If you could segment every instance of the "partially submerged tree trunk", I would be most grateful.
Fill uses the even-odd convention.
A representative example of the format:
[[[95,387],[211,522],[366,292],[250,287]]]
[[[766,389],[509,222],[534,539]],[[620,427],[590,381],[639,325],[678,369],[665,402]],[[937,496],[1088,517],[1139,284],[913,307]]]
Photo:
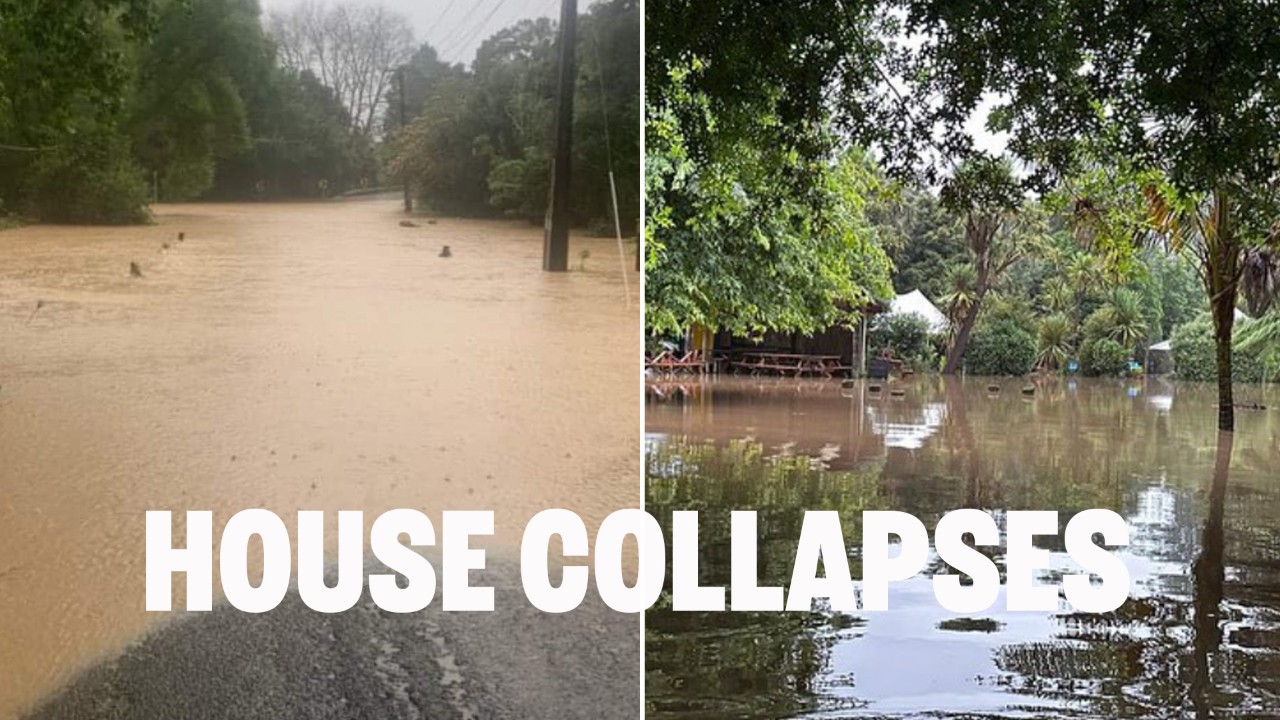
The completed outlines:
[[[958,372],[962,364],[986,291],[980,278],[974,300],[966,310],[958,328],[949,351],[942,371],[944,375],[952,375]]]
[[[1219,408],[1218,427],[1220,431],[1234,432],[1233,367],[1232,338],[1241,268],[1242,247],[1230,215],[1229,200],[1223,191],[1219,190],[1213,196],[1212,215],[1204,228],[1204,281],[1209,298],[1215,337]]]
[[[1000,227],[1000,218],[995,214],[969,214],[965,228],[966,243],[973,257],[976,280],[973,302],[966,308],[944,364],[943,374],[950,375],[957,373],[960,369],[984,300],[994,277],[1014,261],[1013,254],[997,263],[993,261],[994,239]]]

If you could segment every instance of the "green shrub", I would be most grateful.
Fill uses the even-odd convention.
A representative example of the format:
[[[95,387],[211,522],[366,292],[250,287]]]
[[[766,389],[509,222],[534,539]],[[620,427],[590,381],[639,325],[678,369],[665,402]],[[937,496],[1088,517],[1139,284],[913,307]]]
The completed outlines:
[[[1037,362],[1040,367],[1052,370],[1059,370],[1066,366],[1074,351],[1071,342],[1071,326],[1067,318],[1059,314],[1055,314],[1044,318],[1040,323],[1037,330],[1038,351]]]
[[[549,190],[550,158],[543,149],[535,147],[526,148],[523,157],[502,160],[494,165],[488,176],[489,201],[492,206],[502,211],[504,215],[538,221],[544,214]]]
[[[1081,335],[1082,343],[1100,340],[1111,336],[1113,327],[1109,313],[1104,305],[1090,313],[1081,324]]]
[[[879,355],[886,348],[890,349],[895,357],[902,359],[918,369],[933,367],[936,363],[936,352],[931,339],[928,321],[917,313],[885,316],[876,321],[868,336],[868,349],[872,357]]]
[[[1035,363],[1037,352],[1037,342],[1033,336],[1013,322],[1007,320],[977,327],[966,352],[965,361],[967,372],[976,375],[1022,375],[1030,371]]]
[[[1193,320],[1175,328],[1171,340],[1174,368],[1179,379],[1195,381],[1217,382],[1216,348],[1211,317],[1206,313],[1202,313]],[[1265,373],[1262,363],[1256,353],[1237,351],[1233,353],[1233,379],[1237,382],[1248,383],[1261,381]],[[1237,337],[1241,323],[1237,323]]]
[[[0,198],[0,230],[10,229],[20,225],[19,219],[6,211],[4,202],[2,198]]]
[[[1131,352],[1115,340],[1107,338],[1092,340],[1087,340],[1082,344],[1080,361],[1082,375],[1094,377],[1119,377],[1128,374],[1128,364],[1131,358]]]
[[[1235,337],[1235,351],[1238,356],[1248,356],[1257,360],[1264,370],[1264,374],[1273,381],[1280,380],[1280,305],[1273,305],[1269,312],[1238,327]]]
[[[140,170],[131,158],[124,139],[110,132],[78,137],[41,154],[33,164],[32,172],[26,183],[25,200],[28,214],[37,220],[56,223],[123,224],[147,222],[147,189]]]

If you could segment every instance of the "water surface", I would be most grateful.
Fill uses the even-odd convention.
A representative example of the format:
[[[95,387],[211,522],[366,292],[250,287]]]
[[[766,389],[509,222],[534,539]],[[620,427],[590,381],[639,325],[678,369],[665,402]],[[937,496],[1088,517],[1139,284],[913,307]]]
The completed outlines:
[[[840,511],[855,579],[860,576],[861,511],[893,508],[917,515],[930,531],[944,512],[970,506],[1001,515],[1009,510],[1058,510],[1062,526],[1076,510],[1110,507],[1129,521],[1132,545],[1119,552],[1133,576],[1131,599],[1113,614],[1074,614],[1061,598],[1058,613],[1008,613],[1002,595],[988,612],[959,617],[938,606],[929,573],[890,586],[889,612],[838,614],[818,606],[813,613],[672,613],[666,595],[646,619],[646,698],[651,717],[674,718],[1118,718],[1280,718],[1280,410],[1239,411],[1235,436],[1218,438],[1213,387],[1162,381],[1046,380],[1028,397],[1019,382],[954,381],[930,378],[891,384],[902,396],[829,382],[730,379],[649,384],[647,395],[647,507],[668,527],[671,510],[700,509],[702,582],[727,585],[729,575],[728,510],[758,510],[761,583],[786,586],[805,509]],[[1074,568],[1059,540],[1046,536],[1036,544],[1051,551],[1052,565],[1038,580],[1049,584]],[[1237,388],[1241,401],[1280,405],[1273,389]],[[1003,553],[993,548],[990,553],[1003,573]],[[934,555],[931,571],[947,570]]]
[[[514,546],[527,517],[547,507],[572,507],[592,525],[618,507],[635,507],[639,469],[639,309],[626,301],[613,241],[575,238],[574,251],[589,249],[591,258],[568,274],[541,272],[542,230],[524,223],[445,220],[402,228],[396,200],[341,203],[168,205],[158,207],[157,224],[140,228],[33,226],[0,233],[0,717],[12,717],[101,659],[111,658],[154,626],[182,616],[144,612],[144,511],[212,509],[216,534],[234,511],[261,506],[279,513],[292,530],[298,510],[363,509],[368,527],[379,513],[394,507],[418,508],[437,520],[443,509],[494,509],[499,545]],[[447,243],[453,257],[437,257]]]

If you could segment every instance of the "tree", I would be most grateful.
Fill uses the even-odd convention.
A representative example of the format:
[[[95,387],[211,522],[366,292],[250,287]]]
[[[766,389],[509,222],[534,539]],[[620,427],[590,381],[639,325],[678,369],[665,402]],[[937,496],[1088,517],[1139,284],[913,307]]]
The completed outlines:
[[[936,302],[954,288],[948,282],[948,273],[953,266],[968,262],[962,222],[942,206],[935,194],[912,186],[906,186],[898,199],[872,205],[869,215],[873,222],[889,230],[886,249],[895,267],[893,281],[896,293],[904,294],[918,289]]]
[[[1276,240],[1268,231],[1277,214],[1274,191],[1280,162],[1280,54],[1280,9],[1272,3],[1175,0],[1154,13],[1146,3],[1124,2],[1102,5],[1084,0],[1059,0],[1014,6],[992,2],[956,4],[932,0],[906,0],[907,29],[925,39],[912,53],[913,92],[933,99],[938,112],[926,118],[949,138],[964,135],[963,125],[986,96],[1002,98],[987,120],[991,128],[1009,133],[1009,149],[1028,163],[1032,183],[1047,184],[1080,168],[1082,159],[1101,157],[1106,164],[1131,166],[1148,206],[1150,223],[1144,226],[1195,252],[1215,323],[1219,393],[1219,428],[1228,431],[1234,427],[1231,337],[1245,251]],[[1111,239],[1133,240],[1143,225]],[[1102,249],[1124,255],[1122,242]],[[1088,152],[1091,144],[1101,143],[1105,153]],[[1082,205],[1093,205],[1092,197],[1082,196]]]
[[[943,370],[943,374],[954,374],[960,370],[973,330],[987,295],[1012,265],[1025,257],[1039,240],[1037,227],[1028,224],[1029,217],[1018,212],[1024,206],[1020,190],[1007,162],[988,157],[974,157],[958,167],[942,191],[943,206],[964,218],[964,240],[969,253],[973,283],[971,296],[958,315],[958,322]]]
[[[1148,339],[1148,328],[1142,305],[1142,298],[1136,291],[1126,288],[1117,288],[1101,310],[1109,327],[1109,337],[1131,353],[1141,344]]]
[[[414,115],[405,129],[389,119],[387,127],[395,131],[387,153],[387,168],[396,178],[409,180],[424,206],[441,212],[469,215],[500,215],[540,222],[545,214],[549,190],[556,68],[556,28],[549,19],[522,20],[482,41],[470,68],[440,64],[433,49],[424,45],[405,68],[407,106]],[[574,222],[613,230],[611,201],[608,168],[614,167],[622,229],[634,228],[639,206],[639,127],[637,122],[639,89],[639,9],[635,0],[606,0],[593,4],[580,21],[575,109],[574,191],[570,209]]]
[[[145,219],[145,188],[120,129],[131,75],[130,46],[147,38],[154,26],[156,5],[150,0],[69,0],[57,3],[9,2],[0,3],[0,170],[0,203],[42,220],[58,222],[137,222]]]
[[[1056,314],[1045,318],[1039,324],[1037,336],[1038,343],[1037,366],[1047,370],[1059,370],[1064,367],[1074,351],[1070,341],[1070,324],[1066,317]]]
[[[280,48],[280,58],[284,68],[298,73],[308,69],[325,85],[332,89],[349,113],[350,130],[353,135],[369,136],[377,126],[396,69],[407,62],[414,53],[413,36],[408,19],[380,5],[341,4],[330,7],[312,2],[303,2],[287,13],[272,13],[269,22],[270,33]]]
[[[475,89],[471,77],[465,73],[442,79],[428,95],[424,105],[427,110],[396,135],[387,168],[392,176],[410,182],[424,206],[435,211],[460,215],[482,215],[487,211],[489,160],[492,151],[486,136],[477,136],[472,97]]]
[[[868,199],[882,192],[882,180],[866,156],[853,151],[830,163],[802,163],[821,184],[805,192],[780,190],[781,174],[798,170],[778,165],[772,150],[743,141],[717,148],[725,154],[697,167],[683,158],[683,135],[674,109],[648,120],[650,157],[645,174],[649,190],[646,277],[647,323],[653,332],[680,333],[694,325],[730,331],[747,337],[767,330],[813,332],[841,322],[852,322],[867,303],[890,295],[889,261],[865,212]],[[671,96],[667,102],[699,104],[703,101],[691,96]]]
[[[1272,380],[1280,379],[1280,308],[1273,308],[1269,312],[1245,326],[1239,334],[1235,349],[1257,363],[1261,367],[1262,377]]]
[[[298,75],[274,66],[253,85],[242,89],[251,140],[239,154],[219,160],[215,167],[214,184],[204,196],[228,199],[255,199],[313,197],[323,194],[322,187],[335,194],[367,183],[372,173],[366,146],[352,144],[348,135],[346,111],[330,89],[324,86],[308,71]]]
[[[156,34],[142,50],[129,124],[135,156],[147,170],[157,174],[164,199],[185,199],[198,196],[213,186],[216,163],[248,150],[251,138],[243,89],[259,83],[272,69],[272,52],[259,23],[257,3],[253,0],[192,0],[166,5],[159,18]]]
[[[662,0],[646,3],[645,110],[646,320],[652,331],[681,332],[694,323],[750,335],[766,330],[809,332],[850,320],[867,301],[891,293],[881,231],[869,222],[868,209],[885,187],[878,169],[871,173],[860,150],[842,159],[850,142],[831,115],[832,88],[872,88],[880,81],[867,59],[881,47],[873,3],[821,1],[781,4],[751,0],[708,3],[697,0]]]
[[[484,41],[478,49],[473,67],[475,92],[473,96],[475,132],[482,137],[491,153],[488,180],[488,202],[502,214],[537,221],[545,215],[550,189],[551,155],[551,135],[554,118],[555,77],[556,60],[555,49],[556,28],[548,18],[524,20],[500,31]]]
[[[466,71],[461,65],[451,65],[439,59],[437,50],[428,43],[423,43],[413,54],[408,61],[397,69],[396,80],[387,91],[387,107],[389,111],[385,113],[383,123],[383,134],[389,136],[403,126],[398,108],[401,104],[401,87],[404,92],[404,103],[407,113],[406,122],[423,114],[426,101],[431,97],[440,83]]]
[[[574,188],[571,206],[575,216],[612,234],[612,201],[607,173],[612,168],[617,191],[619,221],[624,233],[639,232],[641,171],[640,156],[641,117],[642,110],[640,88],[641,62],[641,19],[637,0],[614,0],[592,4],[579,25],[579,74],[575,99]]]

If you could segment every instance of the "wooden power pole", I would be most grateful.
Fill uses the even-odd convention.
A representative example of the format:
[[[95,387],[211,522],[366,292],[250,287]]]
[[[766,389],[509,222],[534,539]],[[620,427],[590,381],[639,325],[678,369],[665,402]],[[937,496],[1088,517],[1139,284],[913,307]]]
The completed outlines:
[[[562,0],[559,37],[559,68],[555,144],[552,174],[551,199],[545,231],[543,267],[544,271],[566,271],[568,267],[569,204],[573,108],[576,74],[575,65],[577,5],[576,0]]]
[[[406,110],[405,81],[405,66],[401,65],[397,70],[399,89],[399,105],[400,127],[402,134],[407,124]],[[408,214],[412,214],[412,203],[408,175],[407,173],[402,177],[404,213]]]

